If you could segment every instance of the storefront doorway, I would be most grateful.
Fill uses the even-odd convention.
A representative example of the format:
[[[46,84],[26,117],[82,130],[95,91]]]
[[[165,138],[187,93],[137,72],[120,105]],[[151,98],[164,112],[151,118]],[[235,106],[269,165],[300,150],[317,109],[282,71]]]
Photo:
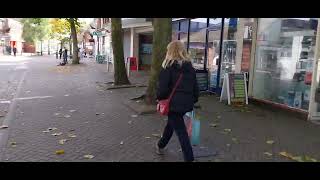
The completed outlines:
[[[152,33],[143,33],[139,34],[139,69],[142,70],[150,70],[152,61],[152,48],[153,38]]]

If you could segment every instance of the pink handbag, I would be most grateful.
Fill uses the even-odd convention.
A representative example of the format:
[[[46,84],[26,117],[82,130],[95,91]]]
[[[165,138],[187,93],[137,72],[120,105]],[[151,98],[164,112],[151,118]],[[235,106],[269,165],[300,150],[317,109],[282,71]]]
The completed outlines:
[[[169,108],[170,102],[174,93],[175,93],[176,89],[182,78],[182,72],[179,76],[179,77],[168,99],[160,100],[157,105],[157,110],[160,114],[164,116],[168,115],[169,111]]]

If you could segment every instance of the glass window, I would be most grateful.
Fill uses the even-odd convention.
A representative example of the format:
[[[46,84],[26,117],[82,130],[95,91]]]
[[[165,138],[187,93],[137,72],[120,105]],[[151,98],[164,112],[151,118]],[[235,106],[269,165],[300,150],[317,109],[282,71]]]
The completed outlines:
[[[176,21],[172,23],[172,40],[178,40],[179,26],[179,21]]]
[[[181,20],[180,23],[180,32],[179,30],[180,41],[182,41],[185,45],[186,49],[187,48],[187,44],[188,32],[189,20],[187,19],[183,20]]]
[[[194,19],[191,19],[190,30],[189,52],[190,55],[193,63],[194,68],[198,69],[202,69],[204,68],[205,58],[205,51],[207,24],[207,18],[198,18]]]
[[[220,42],[222,23],[222,18],[211,18],[209,19],[208,38],[207,58],[208,59],[207,63],[207,67],[209,71],[209,87],[211,91],[215,90],[212,88],[216,88],[217,80],[218,61],[220,49]]]
[[[260,99],[263,99],[287,105],[295,108],[307,110],[309,105],[309,98],[313,66],[314,57],[317,21],[310,18],[263,18],[259,21],[256,52],[256,62],[255,73],[253,81],[253,96]]]
[[[221,64],[220,79],[220,87],[222,87],[223,81],[225,74],[226,73],[230,73],[235,72],[235,64],[236,56],[237,42],[236,38],[237,28],[239,18],[225,18],[224,27],[223,41],[222,52]]]

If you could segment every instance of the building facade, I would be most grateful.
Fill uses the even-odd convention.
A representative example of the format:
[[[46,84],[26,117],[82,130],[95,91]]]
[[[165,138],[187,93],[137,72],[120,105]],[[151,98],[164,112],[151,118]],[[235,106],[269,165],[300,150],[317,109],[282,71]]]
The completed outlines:
[[[320,95],[318,66],[319,54],[319,27],[317,18],[194,18],[190,19],[184,18],[174,18],[172,24],[172,39],[183,41],[191,56],[193,65],[199,72],[207,74],[207,81],[199,83],[202,90],[209,91],[220,94],[224,78],[226,73],[245,73],[249,75],[248,88],[248,94],[250,99],[259,101],[302,113],[308,115],[310,120],[316,120],[320,119]],[[132,18],[123,20],[125,56],[130,57],[132,56],[137,58],[140,69],[147,68],[151,64],[152,42],[152,27],[151,22],[144,18]]]
[[[22,37],[23,26],[18,20],[10,18],[1,18],[0,21],[1,25],[0,30],[1,30],[0,37],[1,40],[0,47],[1,52],[0,53],[5,54],[12,54],[12,50],[15,46],[17,49],[17,54],[21,54],[22,52],[23,43],[24,41]]]

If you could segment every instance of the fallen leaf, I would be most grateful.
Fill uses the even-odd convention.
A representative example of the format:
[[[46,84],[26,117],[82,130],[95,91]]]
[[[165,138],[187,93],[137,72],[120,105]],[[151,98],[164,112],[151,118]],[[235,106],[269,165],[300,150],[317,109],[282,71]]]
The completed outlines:
[[[290,159],[300,162],[304,162],[303,158],[300,156],[295,156]]]
[[[122,142],[121,140],[120,145],[123,145],[123,141]]]
[[[145,137],[146,139],[150,139],[152,137]]]
[[[99,115],[101,113],[96,113],[96,115]]]
[[[68,134],[68,137],[73,138],[78,137],[76,135],[72,134]]]
[[[133,121],[128,121],[128,124],[131,124],[132,122]]]
[[[317,162],[317,160],[308,156],[305,156],[305,158],[307,161],[316,162]]]
[[[267,140],[266,143],[269,144],[274,144],[274,141],[272,140]]]
[[[62,113],[56,113],[53,115],[58,116]]]
[[[67,97],[70,96],[68,95],[70,94],[67,94],[63,96]]]
[[[72,116],[68,115],[64,115],[65,118],[70,118]]]
[[[75,129],[71,129],[68,131],[75,131]]]
[[[3,126],[0,126],[0,129],[5,129],[9,127],[5,125],[1,125]]]
[[[26,93],[30,93],[32,91],[26,91]]]
[[[232,138],[232,141],[237,142],[238,142],[237,138]]]
[[[59,136],[62,135],[62,132],[58,132],[60,133],[54,133],[51,135],[55,136]]]
[[[293,155],[289,153],[285,152],[280,152],[279,154],[285,157],[292,159]]]
[[[65,151],[63,150],[58,150],[54,152],[56,153],[54,154],[60,155],[65,153]]]
[[[90,123],[88,121],[83,123],[86,123],[84,124]]]
[[[138,115],[131,115],[132,118],[134,118],[138,117]]]
[[[50,127],[46,130],[50,131],[53,130],[57,130],[57,128],[53,127],[54,128]]]
[[[217,127],[218,125],[219,124],[212,123],[211,122],[210,127]]]
[[[60,141],[59,139],[59,144],[63,145],[67,140],[68,139],[61,139]]]
[[[152,134],[152,136],[161,138],[161,135],[159,134]]]
[[[264,152],[264,155],[270,156],[274,155],[272,153],[268,152]]]
[[[46,130],[41,132],[45,133],[49,133],[51,131],[48,130]]]
[[[224,129],[224,131],[229,132],[233,131],[230,129]]]
[[[84,155],[84,158],[89,159],[91,159],[95,157],[92,155]]]
[[[69,112],[72,112],[70,113],[75,112],[76,112],[76,110],[69,110]]]

